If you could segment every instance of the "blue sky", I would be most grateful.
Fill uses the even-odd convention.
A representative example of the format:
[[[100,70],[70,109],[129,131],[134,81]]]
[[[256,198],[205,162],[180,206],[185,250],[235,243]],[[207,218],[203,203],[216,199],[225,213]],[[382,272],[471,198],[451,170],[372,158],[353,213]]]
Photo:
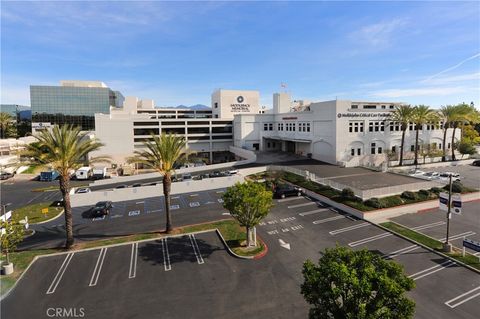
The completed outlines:
[[[158,106],[200,103],[210,105],[210,94],[215,88],[236,89],[255,89],[260,91],[262,105],[271,106],[272,93],[281,90],[280,83],[285,82],[294,99],[321,100],[338,99],[396,101],[437,106],[473,101],[480,106],[480,2],[348,2],[135,2],[131,1],[49,2],[1,2],[1,103],[29,104],[29,84],[56,85],[62,79],[100,80],[124,94],[154,99]]]

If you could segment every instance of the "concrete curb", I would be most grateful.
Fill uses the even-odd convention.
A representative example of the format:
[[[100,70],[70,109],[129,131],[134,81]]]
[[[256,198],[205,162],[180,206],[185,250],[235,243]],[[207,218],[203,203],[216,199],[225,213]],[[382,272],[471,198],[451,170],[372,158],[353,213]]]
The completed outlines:
[[[227,249],[228,252],[233,256],[241,259],[245,259],[249,260],[254,259],[254,256],[241,256],[233,252],[226,242],[224,238],[218,229],[215,229],[215,230],[223,243]]]
[[[456,259],[431,248],[408,237],[391,230],[383,226],[378,224],[372,223],[374,225],[380,228],[397,236],[415,244],[431,252],[448,259],[454,262],[459,264],[468,269],[479,274],[480,274],[480,270],[479,270]],[[438,241],[438,240],[427,235],[424,236],[426,236]],[[397,223],[395,223],[403,227],[407,228],[409,228]]]
[[[50,219],[40,222],[36,223],[30,223],[33,225],[38,225],[46,223],[54,220],[58,218],[64,213],[64,208],[60,213]]]

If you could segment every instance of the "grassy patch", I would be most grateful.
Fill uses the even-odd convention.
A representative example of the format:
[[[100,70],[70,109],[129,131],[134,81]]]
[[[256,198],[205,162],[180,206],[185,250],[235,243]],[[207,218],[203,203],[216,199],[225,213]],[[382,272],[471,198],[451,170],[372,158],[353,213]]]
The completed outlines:
[[[59,190],[59,186],[49,186],[47,187],[43,187],[37,188],[30,190],[33,192],[39,192],[54,191]]]
[[[36,174],[40,172],[43,168],[43,166],[41,165],[31,165],[24,171],[20,173],[23,174]]]
[[[35,256],[48,254],[53,253],[58,251],[51,249],[37,249],[39,250],[34,250],[18,252],[11,253],[9,256],[10,260],[14,265],[14,272],[10,275],[7,276],[3,275],[0,278],[0,294],[2,295],[9,290],[31,262]],[[2,254],[2,262],[4,261],[4,257]]]
[[[410,229],[402,226],[393,222],[387,222],[380,224],[384,227],[407,237],[425,245],[433,249],[439,250],[443,247],[441,242],[430,237],[417,232]]]
[[[402,226],[393,222],[386,222],[381,224],[384,227],[393,231],[427,246],[435,250],[441,251],[442,249],[443,243],[428,236],[419,233],[408,228]],[[463,257],[460,249],[454,247],[454,252],[445,254],[453,258],[477,269],[480,270],[480,265],[479,258],[471,254],[467,254]]]
[[[84,242],[76,244],[76,249],[94,248],[103,246],[119,244],[149,239],[153,239],[163,237],[162,233],[145,233],[143,234],[139,234],[127,236],[119,237],[111,238],[113,239],[100,240]]]
[[[38,223],[52,218],[58,215],[63,209],[63,207],[50,206],[53,204],[49,202],[44,202],[42,203],[32,204],[14,210],[12,214],[17,218],[22,219],[26,216],[28,217],[28,223],[33,224]],[[43,215],[42,210],[43,208],[48,208],[48,213]]]

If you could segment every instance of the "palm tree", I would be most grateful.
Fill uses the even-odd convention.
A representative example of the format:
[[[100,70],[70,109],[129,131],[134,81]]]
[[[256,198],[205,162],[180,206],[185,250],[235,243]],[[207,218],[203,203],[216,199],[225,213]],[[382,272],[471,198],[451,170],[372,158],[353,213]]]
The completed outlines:
[[[433,121],[437,121],[437,113],[432,109],[427,106],[423,105],[418,105],[413,108],[412,119],[415,126],[416,133],[415,140],[415,150],[414,165],[418,165],[419,137],[419,132],[422,128],[424,124]]]
[[[446,162],[446,154],[447,146],[446,148],[447,140],[447,132],[448,128],[450,128],[455,119],[455,107],[450,105],[446,105],[448,106],[442,106],[439,112],[439,116],[443,119],[443,127],[442,158],[442,162]]]
[[[73,230],[73,222],[70,198],[70,172],[83,166],[85,160],[90,152],[100,149],[103,145],[98,140],[89,138],[85,132],[81,132],[81,128],[70,125],[65,125],[61,127],[55,126],[51,130],[44,130],[34,137],[37,141],[28,145],[25,154],[30,160],[30,162],[37,164],[49,165],[59,173],[59,184],[63,199],[66,235],[66,248],[70,249],[74,243]],[[89,163],[104,162],[108,161],[108,157],[102,156],[100,157],[93,157],[88,159]]]
[[[399,166],[402,166],[403,164],[404,145],[405,141],[405,134],[409,124],[411,122],[412,118],[413,108],[409,105],[399,105],[401,106],[396,106],[395,110],[392,115],[392,120],[396,122],[400,123],[401,127],[402,134],[400,152],[399,162]]]
[[[174,171],[174,164],[179,161],[183,160],[186,155],[185,147],[186,143],[184,138],[175,134],[167,134],[163,133],[159,136],[152,135],[152,141],[144,142],[145,150],[138,150],[134,152],[135,156],[128,159],[129,163],[139,163],[156,170],[163,175],[163,191],[165,199],[166,223],[166,232],[169,233],[172,231],[172,227],[170,209],[171,176]]]
[[[454,114],[452,124],[453,129],[451,143],[452,161],[456,160],[455,153],[455,137],[456,129],[466,123],[474,123],[479,121],[479,114],[477,110],[472,105],[464,104],[465,103],[454,106]]]
[[[7,137],[7,132],[10,126],[13,119],[13,118],[9,113],[5,112],[0,112],[0,138],[2,138],[2,139]]]

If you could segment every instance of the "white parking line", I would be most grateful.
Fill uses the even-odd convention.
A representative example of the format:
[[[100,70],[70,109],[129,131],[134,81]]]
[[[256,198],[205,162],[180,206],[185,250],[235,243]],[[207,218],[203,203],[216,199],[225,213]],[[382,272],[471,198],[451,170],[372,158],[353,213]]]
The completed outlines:
[[[295,200],[304,199],[304,197],[300,196],[296,196],[298,197],[292,197],[276,200],[280,203],[287,202],[287,201],[291,201]]]
[[[170,258],[168,250],[167,238],[163,239],[161,239],[162,249],[163,252],[164,266],[165,271],[167,271],[171,270]]]
[[[325,208],[321,208],[323,209],[318,209],[314,210],[301,213],[298,214],[301,216],[305,216],[318,213],[321,212],[327,211],[330,209]]]
[[[53,294],[55,291],[59,283],[62,278],[64,273],[70,262],[74,254],[75,253],[68,253],[57,273],[47,291],[46,294]]]
[[[377,235],[359,240],[348,244],[350,247],[354,247],[360,245],[373,241],[387,237],[394,235],[390,233],[383,233],[378,235]]]
[[[359,224],[344,228],[332,231],[329,232],[330,235],[334,235],[345,232],[356,229],[372,225],[369,223],[361,223]]]
[[[454,308],[478,296],[480,296],[480,286],[479,286],[456,297],[444,303],[451,308]],[[466,296],[468,296],[466,298],[460,301],[456,302],[457,300],[461,299]],[[478,292],[472,295],[469,295],[477,291],[479,291]]]
[[[90,281],[89,286],[94,286],[97,284],[100,273],[102,268],[106,253],[108,248],[105,247],[100,250],[100,252]]]
[[[412,245],[395,251],[388,254],[383,255],[383,258],[388,258],[392,259],[393,258],[420,248],[420,246],[416,245]]]
[[[147,211],[147,213],[151,213],[158,212],[162,211],[162,209],[155,209],[157,210],[153,210]]]
[[[425,269],[414,274],[407,276],[410,278],[417,280],[430,275],[451,266],[456,265],[456,263],[450,260],[447,260],[441,264]]]
[[[325,223],[331,221],[341,219],[345,217],[341,215],[337,216],[336,216],[320,220],[313,221],[313,224],[318,224]]]
[[[201,253],[200,251],[196,240],[194,234],[190,234],[189,236],[192,247],[194,252],[197,259],[198,264],[203,264],[204,262],[203,257],[202,259]]]
[[[439,226],[446,224],[446,222],[442,221],[434,223],[419,226],[410,228],[413,230],[421,230],[434,227]]]
[[[306,202],[308,203],[296,204],[298,205],[287,206],[288,209],[296,208],[301,207],[307,206],[314,205],[317,203],[315,202]]]
[[[138,251],[138,243],[133,243],[132,246],[131,252],[131,256],[129,272],[129,279],[131,278],[135,278],[136,274],[136,270]]]
[[[134,203],[136,204],[141,204],[146,202],[144,201],[140,201],[138,202]]]
[[[476,233],[472,231],[468,231],[470,232],[467,232],[455,235],[449,237],[449,241],[457,240],[458,239],[463,239],[463,237],[471,236],[476,234]],[[446,239],[446,237],[442,238],[437,240],[441,241],[445,241]]]

